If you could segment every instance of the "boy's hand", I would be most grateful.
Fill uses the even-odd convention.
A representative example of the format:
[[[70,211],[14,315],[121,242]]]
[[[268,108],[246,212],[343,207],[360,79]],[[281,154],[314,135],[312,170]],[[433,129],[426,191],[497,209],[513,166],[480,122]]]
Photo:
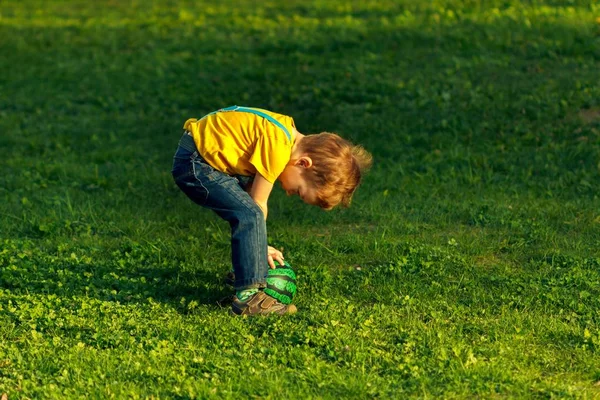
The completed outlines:
[[[271,269],[275,269],[276,267],[274,263],[274,260],[278,261],[280,265],[284,265],[284,258],[282,252],[270,246],[268,246],[268,262]]]

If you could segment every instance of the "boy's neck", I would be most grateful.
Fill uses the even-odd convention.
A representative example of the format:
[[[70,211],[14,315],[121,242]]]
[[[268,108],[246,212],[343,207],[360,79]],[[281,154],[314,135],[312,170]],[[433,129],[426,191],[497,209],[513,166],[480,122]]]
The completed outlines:
[[[295,156],[300,156],[299,151],[299,144],[305,136],[305,135],[299,132],[294,128],[293,132],[294,134],[294,143],[292,149],[292,158],[295,158]]]

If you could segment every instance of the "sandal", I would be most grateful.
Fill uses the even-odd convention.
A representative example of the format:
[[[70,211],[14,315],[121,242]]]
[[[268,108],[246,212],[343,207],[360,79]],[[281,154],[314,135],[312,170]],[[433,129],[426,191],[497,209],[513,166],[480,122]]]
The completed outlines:
[[[261,315],[276,314],[280,315],[296,313],[297,309],[294,304],[287,305],[280,302],[274,298],[266,294],[264,291],[260,290],[251,297],[245,302],[240,301],[236,296],[233,301],[231,311],[232,314],[237,315]]]

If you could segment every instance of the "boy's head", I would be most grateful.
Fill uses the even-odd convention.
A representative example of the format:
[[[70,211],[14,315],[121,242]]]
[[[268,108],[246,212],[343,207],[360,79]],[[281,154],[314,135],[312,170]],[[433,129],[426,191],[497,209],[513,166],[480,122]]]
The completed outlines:
[[[370,167],[372,160],[372,155],[360,146],[356,146],[337,135],[332,133],[323,132],[319,134],[302,136],[295,147],[290,162],[279,178],[284,189],[289,195],[296,194],[300,196],[304,202],[329,210],[340,204],[345,207],[349,206],[353,194],[360,183],[363,172]]]

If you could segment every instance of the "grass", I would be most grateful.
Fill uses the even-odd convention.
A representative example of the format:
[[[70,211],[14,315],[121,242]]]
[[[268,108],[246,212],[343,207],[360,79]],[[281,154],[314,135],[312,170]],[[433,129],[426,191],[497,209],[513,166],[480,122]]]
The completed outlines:
[[[10,399],[53,398],[600,398],[600,213],[598,191],[600,183],[600,7],[592,1],[376,1],[196,2],[171,0],[140,2],[25,1],[0,3],[0,311],[0,391]],[[327,213],[307,207],[277,190],[270,201],[269,243],[283,249],[299,276],[298,315],[287,318],[234,319],[215,302],[231,291],[220,282],[230,266],[228,227],[214,215],[193,205],[172,183],[169,165],[185,120],[231,104],[258,106],[293,115],[300,132],[335,131],[371,150],[376,161],[350,208]]]

